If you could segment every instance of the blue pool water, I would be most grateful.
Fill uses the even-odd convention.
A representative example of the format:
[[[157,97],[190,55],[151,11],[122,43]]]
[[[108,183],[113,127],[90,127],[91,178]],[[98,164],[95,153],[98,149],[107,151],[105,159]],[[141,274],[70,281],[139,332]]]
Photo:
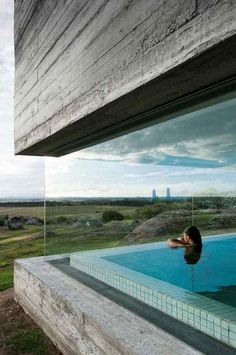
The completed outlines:
[[[195,264],[189,264],[185,261],[190,259],[184,255],[186,252],[184,248],[178,248],[174,249],[169,247],[159,248],[156,245],[152,250],[148,250],[104,257],[106,260],[152,277],[194,292],[200,293],[206,296],[230,305],[236,307],[236,235],[232,235],[213,238],[203,239],[203,247],[201,253],[197,258],[193,256]]]

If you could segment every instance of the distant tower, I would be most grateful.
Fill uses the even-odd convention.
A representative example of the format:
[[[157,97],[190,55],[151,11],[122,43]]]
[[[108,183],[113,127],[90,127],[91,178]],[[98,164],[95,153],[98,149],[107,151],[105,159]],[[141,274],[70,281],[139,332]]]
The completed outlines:
[[[166,200],[170,201],[171,200],[171,196],[170,189],[169,186],[166,191]]]
[[[154,188],[152,191],[152,201],[155,202],[156,202],[158,198],[156,192],[156,191]]]

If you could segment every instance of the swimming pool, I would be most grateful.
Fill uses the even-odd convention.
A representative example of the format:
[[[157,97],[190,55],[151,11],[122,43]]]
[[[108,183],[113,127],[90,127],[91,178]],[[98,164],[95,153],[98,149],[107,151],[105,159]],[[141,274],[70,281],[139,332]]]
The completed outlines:
[[[147,304],[168,314],[236,348],[236,246],[236,234],[228,234],[204,238],[202,251],[196,254],[181,248],[176,249],[168,248],[166,243],[155,243],[89,252],[76,253],[70,257],[70,265],[142,301]]]

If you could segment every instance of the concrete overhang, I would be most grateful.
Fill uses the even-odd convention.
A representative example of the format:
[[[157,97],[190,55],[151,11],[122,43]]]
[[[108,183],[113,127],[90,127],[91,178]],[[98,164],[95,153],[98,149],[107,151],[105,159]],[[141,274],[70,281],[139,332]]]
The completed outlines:
[[[37,1],[25,3],[25,19],[19,22],[21,14],[18,9],[15,14],[16,35],[15,132],[15,149],[17,154],[59,156],[87,147],[147,124],[154,120],[157,122],[176,117],[183,108],[208,99],[215,95],[235,89],[236,64],[236,3],[231,1],[213,1],[203,2],[187,1],[145,2],[135,1],[131,3],[124,0],[118,6],[110,6],[112,2],[102,1],[100,5],[73,1],[63,7],[62,1],[40,5]],[[54,33],[58,26],[62,29],[59,37]],[[69,14],[74,7],[75,16],[69,20]],[[34,33],[27,38],[30,30]],[[27,4],[31,11],[27,13]]]

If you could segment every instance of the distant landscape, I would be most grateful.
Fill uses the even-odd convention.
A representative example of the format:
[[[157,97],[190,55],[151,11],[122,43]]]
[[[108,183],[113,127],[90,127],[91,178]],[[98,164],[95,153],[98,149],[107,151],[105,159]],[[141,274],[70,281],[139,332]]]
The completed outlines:
[[[35,256],[56,254],[93,249],[115,247],[130,244],[136,244],[166,240],[171,236],[179,236],[186,227],[193,224],[199,227],[203,236],[207,235],[236,232],[236,203],[234,197],[197,197],[193,198],[183,198],[173,199],[169,201],[160,198],[156,201],[146,198],[116,198],[92,199],[66,198],[47,201],[46,206],[46,241],[44,247],[44,201],[0,201],[0,270],[1,274],[0,291],[10,287],[13,283],[13,263],[15,258],[22,258]],[[13,227],[17,229],[8,229]]]

